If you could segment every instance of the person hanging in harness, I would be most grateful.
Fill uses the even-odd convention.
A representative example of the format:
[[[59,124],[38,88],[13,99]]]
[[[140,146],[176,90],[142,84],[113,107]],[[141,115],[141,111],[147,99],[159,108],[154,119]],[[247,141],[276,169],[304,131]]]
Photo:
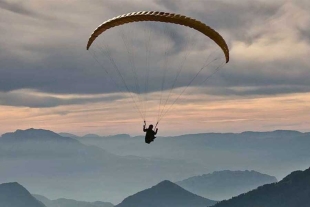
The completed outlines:
[[[144,120],[143,131],[144,132],[146,132],[145,139],[145,143],[149,144],[154,141],[155,137],[156,139],[155,135],[157,134],[158,130],[158,128],[156,128],[154,132],[153,127],[153,125],[149,125],[149,126],[146,130],[146,123]]]

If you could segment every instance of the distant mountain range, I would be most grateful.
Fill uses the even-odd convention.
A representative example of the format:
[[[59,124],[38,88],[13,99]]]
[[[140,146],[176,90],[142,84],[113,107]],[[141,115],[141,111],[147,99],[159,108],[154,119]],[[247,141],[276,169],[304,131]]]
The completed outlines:
[[[193,169],[201,169],[199,165],[173,159],[140,157],[131,155],[125,156],[116,155],[96,146],[88,146],[75,139],[68,137],[63,137],[51,131],[39,129],[28,129],[4,134],[0,138],[0,183],[10,180],[16,180],[26,185],[36,193],[44,192],[52,197],[63,197],[63,195],[71,198],[82,199],[90,197],[94,200],[104,200],[112,202],[119,202],[125,197],[142,189],[166,179],[177,177],[181,178],[190,176]],[[85,188],[92,189],[88,191],[82,190]],[[39,184],[44,182],[44,186]]]
[[[34,198],[24,187],[19,184],[15,182],[13,183],[8,183],[0,184],[0,206],[3,207],[46,207],[43,203]]]
[[[115,206],[111,203],[107,202],[103,202],[99,201],[93,202],[77,201],[72,199],[68,199],[62,198],[54,200],[51,200],[43,196],[39,195],[33,195],[36,199],[40,201],[47,207],[111,207]]]
[[[279,178],[283,178],[288,173],[298,169],[304,169],[310,162],[310,133],[304,133],[296,131],[284,130],[278,130],[269,132],[256,132],[228,133],[211,133],[191,134],[169,137],[161,137],[159,132],[158,137],[149,147],[144,146],[143,135],[141,131],[141,136],[126,138],[116,135],[112,138],[102,137],[93,138],[77,139],[82,143],[90,145],[94,145],[118,155],[129,155],[176,159],[180,159],[189,162],[194,162],[206,167],[209,170],[204,173],[223,170],[245,170],[250,169],[258,171],[262,171],[268,174],[273,175]]]
[[[210,200],[199,196],[194,194],[167,180],[165,180],[154,186],[150,188],[137,193],[124,199],[120,204],[116,205],[116,207],[174,207],[206,207],[214,205],[217,201]]]
[[[83,136],[79,136],[69,133],[68,133],[62,132],[64,133],[59,133],[60,136],[73,138],[76,139],[86,139],[91,140],[91,139],[95,140],[106,139],[106,140],[112,138],[130,138],[132,137],[128,134],[121,134],[106,136],[102,136],[95,134],[87,134]]]
[[[178,181],[196,175],[200,175],[216,171],[227,170],[241,170],[252,169],[282,178],[290,172],[297,169],[305,169],[310,164],[310,134],[293,131],[256,132],[232,133],[210,133],[186,135],[171,137],[159,137],[150,145],[145,145],[143,136],[131,137],[125,134],[105,137],[89,134],[83,137],[74,136],[69,134],[60,135],[48,130],[28,129],[5,134],[0,137],[0,183],[15,180],[26,185],[35,193],[43,192],[53,198],[68,197],[80,200],[86,200],[90,197],[94,200],[103,200],[118,203],[126,196],[153,185],[163,180]],[[237,195],[240,191],[233,192],[233,188],[229,195]],[[92,191],[84,191],[85,187]],[[215,197],[206,197],[217,200]]]
[[[195,176],[175,183],[187,190],[204,197],[209,198],[216,200],[222,200],[231,198],[240,194],[245,193],[258,187],[262,185],[277,182],[277,180],[275,177],[264,174],[254,171],[231,171],[228,170],[224,171],[217,171],[210,174],[206,174],[199,176]]]
[[[194,206],[199,207],[206,207],[210,206],[215,207],[261,207],[306,207],[310,206],[310,167],[306,170],[302,171],[295,171],[290,174],[280,181],[275,183],[263,185],[254,190],[247,192],[228,200],[218,202],[198,196],[167,180],[163,181],[156,185],[148,189],[141,191],[126,198],[119,204],[114,207],[190,207]],[[114,204],[102,202],[89,202],[77,201],[69,199],[64,199],[50,200],[43,196],[37,195],[32,195],[22,186],[15,182],[13,183],[8,183],[0,184],[0,206],[3,207],[113,207]]]
[[[267,184],[247,193],[240,195],[229,200],[220,202],[213,207],[257,207],[310,207],[310,168],[304,171],[296,171],[292,173],[277,183]]]

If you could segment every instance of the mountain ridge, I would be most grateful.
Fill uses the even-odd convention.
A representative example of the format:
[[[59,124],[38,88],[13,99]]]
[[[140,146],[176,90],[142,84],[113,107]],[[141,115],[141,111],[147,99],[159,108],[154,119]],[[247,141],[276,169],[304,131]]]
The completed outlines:
[[[22,130],[19,129],[14,132],[9,132],[1,135],[0,140],[1,142],[20,141],[26,141],[30,140],[35,141],[56,141],[54,140],[60,141],[73,142],[77,142],[77,140],[73,139],[74,138],[60,136],[60,135],[52,131],[43,129],[39,129],[29,128],[30,129]]]
[[[301,171],[302,170],[292,172],[279,182],[271,184],[267,184],[259,187],[258,188],[247,193],[242,194],[231,199],[219,202],[218,204],[214,205],[214,207],[246,207],[250,206],[279,207],[303,207],[310,206],[310,168],[306,169],[307,170]]]
[[[196,136],[215,135],[238,135],[257,134],[267,134],[280,133],[284,133],[294,135],[309,135],[310,133],[310,132],[302,132],[295,130],[288,130],[276,129],[278,130],[266,131],[252,131],[234,132],[227,132],[223,133],[219,132],[211,132],[195,133],[191,133],[178,135],[172,136],[159,136],[162,138],[183,137],[186,136]],[[81,138],[103,138],[122,137],[131,137],[131,138],[136,137],[138,136],[132,136],[128,134],[117,134],[105,136],[103,136],[96,134],[91,134],[93,133],[82,135],[84,136],[79,136],[72,133],[62,132],[57,134],[62,135],[68,135],[76,137],[80,139]]]
[[[205,207],[214,205],[217,201],[210,200],[194,194],[182,188],[176,184],[168,180],[164,180],[156,185],[144,190],[137,193],[126,198],[119,204],[114,207],[146,207],[144,206],[153,207],[189,207],[193,206],[200,207]]]
[[[47,207],[114,207],[114,205],[112,203],[108,202],[97,201],[93,202],[79,201],[72,199],[61,198],[52,200],[47,198],[46,197],[41,195],[33,194],[34,197],[38,200],[42,202]]]
[[[277,180],[275,177],[252,170],[238,171],[225,170],[221,171],[215,171],[211,173],[195,176],[176,182],[180,186],[198,195],[216,200],[221,200],[228,199],[239,194],[247,192],[256,188],[262,185],[270,183],[277,182]]]

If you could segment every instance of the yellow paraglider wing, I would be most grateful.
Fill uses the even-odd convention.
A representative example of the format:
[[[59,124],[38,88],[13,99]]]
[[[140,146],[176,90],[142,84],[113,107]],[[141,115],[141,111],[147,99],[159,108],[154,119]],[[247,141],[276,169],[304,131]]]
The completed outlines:
[[[111,28],[125,24],[134,22],[147,21],[153,21],[169,23],[177,24],[189,27],[194,29],[202,33],[207,36],[215,42],[223,51],[226,59],[226,64],[229,60],[229,50],[227,45],[225,41],[221,35],[213,29],[205,24],[197,20],[193,19],[189,17],[178,14],[169,13],[154,11],[140,11],[142,12],[137,12],[121,15],[106,21],[102,24],[96,29],[88,40],[87,49],[88,50],[96,38],[105,31]]]

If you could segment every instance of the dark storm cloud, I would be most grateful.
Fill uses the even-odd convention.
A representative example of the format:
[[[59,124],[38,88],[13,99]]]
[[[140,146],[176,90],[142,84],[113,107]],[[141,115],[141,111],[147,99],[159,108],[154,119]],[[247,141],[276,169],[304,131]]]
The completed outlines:
[[[3,67],[1,69],[3,75],[0,78],[1,82],[0,85],[1,91],[7,92],[24,88],[38,90],[42,92],[65,94],[81,94],[111,92],[116,92],[118,90],[104,73],[101,68],[97,68],[97,72],[94,68],[89,68],[86,63],[78,60],[74,64],[69,60],[64,59],[64,57],[60,55],[54,55],[45,59],[44,62],[39,62],[34,65],[21,62],[19,63],[16,62],[14,69],[9,66]]]
[[[109,102],[117,100],[123,98],[122,96],[118,95],[114,95],[103,97],[88,97],[82,98],[84,97],[78,98],[59,98],[51,96],[44,95],[44,96],[36,94],[19,91],[20,92],[4,93],[0,93],[0,104],[3,105],[36,108],[41,108],[54,107],[62,105],[66,105],[85,104],[90,103],[105,102]]]
[[[209,81],[210,84],[219,86],[223,85],[227,87],[240,86],[256,86],[285,85],[285,84],[294,86],[297,85],[306,87],[310,86],[310,82],[308,81],[310,77],[310,73],[309,68],[305,65],[299,62],[293,63],[285,63],[278,62],[274,63],[268,63],[257,65],[245,64],[241,67],[236,66],[230,67],[228,66],[218,73],[214,78]],[[238,69],[232,69],[236,67]]]
[[[188,1],[177,1],[156,0],[159,4],[164,6],[165,8],[174,12],[183,11],[189,14],[193,17],[220,31],[224,31],[225,39],[230,43],[231,40],[241,40],[250,43],[254,41],[254,40],[260,36],[250,36],[246,33],[248,29],[273,20],[274,16],[281,8],[283,2],[273,2],[268,3],[260,1],[242,1],[238,4],[237,1],[200,1],[200,7],[193,8]]]

